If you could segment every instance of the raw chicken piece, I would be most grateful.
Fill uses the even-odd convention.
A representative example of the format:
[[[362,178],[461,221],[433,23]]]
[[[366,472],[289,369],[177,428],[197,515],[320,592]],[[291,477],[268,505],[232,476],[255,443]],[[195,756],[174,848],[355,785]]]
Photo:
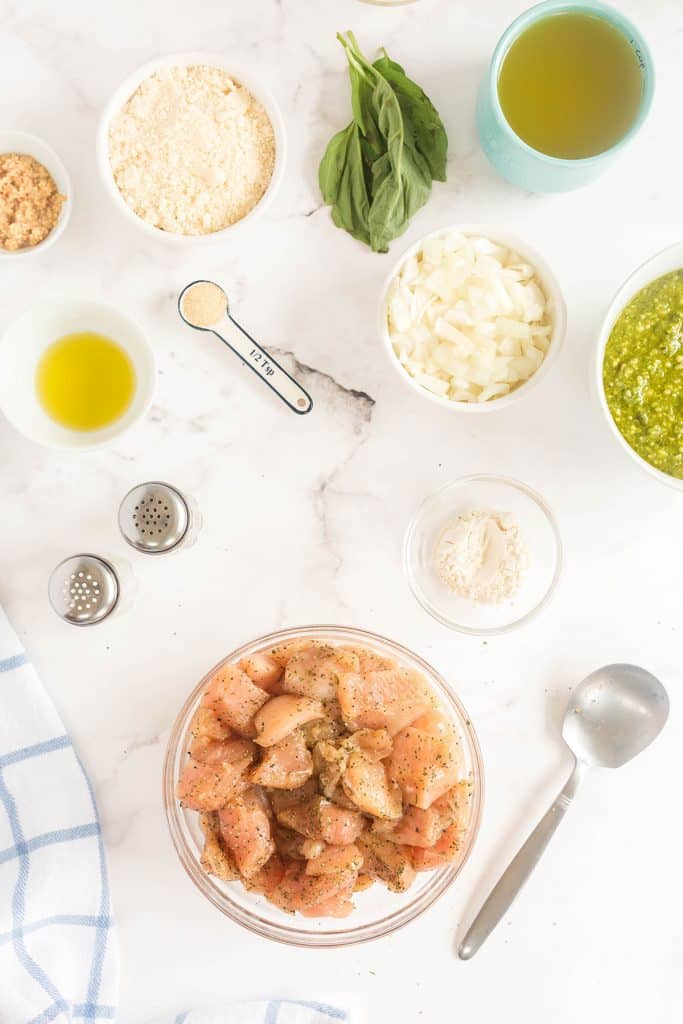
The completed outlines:
[[[444,864],[454,862],[459,859],[463,835],[463,830],[459,822],[455,822],[445,830],[435,845],[431,848],[420,848],[414,847],[411,852],[413,864],[417,871],[431,870]]]
[[[354,892],[361,892],[371,887],[374,883],[374,878],[368,874],[360,873],[354,888]]]
[[[201,703],[205,707],[212,709],[218,717],[244,736],[253,737],[255,732],[253,720],[256,713],[268,700],[268,694],[252,682],[248,675],[235,665],[227,665],[217,671],[210,681]]]
[[[279,692],[278,685],[283,675],[283,668],[275,659],[263,652],[258,652],[244,658],[240,661],[239,666],[256,685],[270,693]]]
[[[407,890],[415,879],[415,869],[412,862],[409,849],[393,843],[371,832],[366,832],[357,844],[363,855],[363,872],[381,880],[391,890],[397,892],[403,892]]]
[[[313,758],[306,746],[302,732],[297,729],[279,743],[267,748],[259,765],[252,772],[251,781],[256,784],[273,788],[290,790],[298,788],[311,777],[313,770]]]
[[[426,809],[421,809],[410,805],[405,811],[401,819],[395,822],[379,821],[374,822],[373,827],[374,832],[395,843],[408,846],[431,847],[436,843],[447,825],[433,807]]]
[[[359,674],[364,675],[372,671],[383,671],[396,669],[397,665],[393,659],[383,656],[365,648],[351,647],[343,647],[342,650],[348,651],[356,656],[359,664],[357,670]]]
[[[362,729],[354,733],[346,740],[344,745],[349,749],[357,748],[373,759],[381,760],[387,757],[392,751],[393,746],[391,734],[385,729]]]
[[[256,746],[249,740],[235,736],[231,739],[221,740],[212,740],[207,737],[198,737],[193,740],[189,753],[195,760],[205,764],[216,764],[222,762],[233,763],[248,756],[254,761],[256,757]]]
[[[271,855],[266,864],[250,877],[243,880],[247,890],[259,892],[268,897],[280,884],[285,876],[286,868],[286,863],[277,851]]]
[[[311,720],[324,717],[324,708],[320,702],[306,697],[285,694],[270,699],[254,717],[254,723],[257,743],[262,746],[270,746],[278,743],[296,728]]]
[[[349,752],[341,745],[327,741],[317,743],[313,751],[313,758],[315,770],[317,774],[320,790],[326,797],[331,798],[341,781],[348,762]]]
[[[363,820],[359,812],[342,809],[320,795],[303,803],[276,811],[276,817],[280,823],[312,839],[321,839],[332,845],[343,845],[355,842],[363,830]]]
[[[247,785],[245,773],[252,760],[251,756],[247,755],[240,760],[215,764],[203,764],[190,757],[186,763],[176,790],[177,797],[186,808],[199,811],[210,811],[219,810],[245,789]]]
[[[402,796],[400,786],[388,779],[386,769],[381,762],[373,759],[360,750],[354,750],[349,757],[348,764],[342,780],[342,787],[348,798],[363,812],[377,818],[397,820],[402,816]]]
[[[358,873],[356,869],[347,869],[330,874],[312,875],[306,874],[306,868],[302,863],[292,862],[287,869],[285,875],[277,889],[271,895],[272,902],[289,912],[301,911],[307,916],[345,916],[354,908],[349,899],[356,884]]]
[[[328,846],[316,857],[308,859],[305,870],[308,875],[315,875],[330,874],[350,869],[358,871],[363,863],[363,856],[358,847],[352,843],[345,846]]]
[[[342,715],[347,727],[352,730],[386,728],[392,736],[433,707],[433,699],[424,678],[412,670],[397,668],[392,670],[372,671],[363,676],[349,672],[341,678],[338,689]]]
[[[200,703],[190,725],[190,732],[194,739],[224,740],[230,738],[232,731],[229,725],[218,716],[214,710]]]
[[[341,674],[350,671],[358,671],[358,658],[350,652],[330,646],[314,646],[299,651],[292,655],[287,665],[283,682],[283,691],[325,701],[335,698],[337,693],[337,687]]]
[[[200,826],[205,836],[205,842],[202,854],[200,859],[200,863],[206,872],[226,881],[236,880],[240,877],[236,866],[230,855],[221,842],[217,816],[215,812],[200,814]]]
[[[270,819],[267,812],[267,803],[261,793],[254,787],[250,787],[246,791],[220,810],[218,817],[222,841],[232,855],[241,874],[246,878],[254,876],[268,861],[275,849],[271,836]]]
[[[271,828],[277,852],[285,859],[305,860],[320,855],[325,848],[325,843],[321,840],[314,840],[306,837],[292,830],[277,824]]]
[[[302,804],[308,801],[318,793],[317,781],[313,777],[301,786],[294,790],[281,790],[275,789],[266,791],[273,811],[277,815],[281,810]]]
[[[394,750],[388,762],[389,776],[401,786],[406,802],[425,809],[457,783],[461,772],[461,762],[459,744],[455,731],[443,716],[435,716],[439,719],[431,725],[432,731],[410,726],[402,730],[394,739]]]
[[[284,642],[269,649],[267,652],[269,656],[284,668],[295,654],[313,648],[326,648],[330,646],[324,641],[307,638],[302,638]]]

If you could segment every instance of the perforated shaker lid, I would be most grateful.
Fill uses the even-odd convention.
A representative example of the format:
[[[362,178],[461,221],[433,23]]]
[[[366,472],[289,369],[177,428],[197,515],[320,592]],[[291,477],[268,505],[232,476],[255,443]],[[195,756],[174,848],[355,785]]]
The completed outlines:
[[[120,506],[118,519],[121,532],[125,540],[138,551],[154,554],[170,551],[182,541],[188,531],[190,519],[188,505],[180,492],[170,485],[160,482],[146,482],[135,487],[125,496]]]
[[[85,553],[72,556],[62,561],[53,571],[49,580],[48,591],[49,600],[55,612],[65,621],[71,624],[82,626],[95,624],[105,619],[115,608],[119,599],[119,581],[114,567],[104,559],[94,555]]]

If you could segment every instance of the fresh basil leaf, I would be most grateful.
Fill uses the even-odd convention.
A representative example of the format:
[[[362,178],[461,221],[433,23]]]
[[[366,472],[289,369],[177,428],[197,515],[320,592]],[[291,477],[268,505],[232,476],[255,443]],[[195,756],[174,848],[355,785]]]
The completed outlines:
[[[431,176],[434,180],[446,181],[446,165],[448,142],[444,126],[436,109],[422,88],[409,78],[402,67],[390,58],[385,49],[383,56],[373,63],[375,67],[396,92],[404,118],[406,134],[412,135],[416,148],[423,156],[429,165]]]
[[[324,201],[332,207],[331,215],[335,225],[344,229],[354,237],[366,244],[370,244],[368,220],[370,206],[360,143],[360,133],[357,124],[353,121],[347,128],[339,132],[330,140],[319,169],[319,184]]]

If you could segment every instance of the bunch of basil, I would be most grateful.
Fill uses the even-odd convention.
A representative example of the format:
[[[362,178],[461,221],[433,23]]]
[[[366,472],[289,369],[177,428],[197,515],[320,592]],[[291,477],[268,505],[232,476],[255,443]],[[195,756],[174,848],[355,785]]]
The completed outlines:
[[[345,48],[351,80],[353,121],[331,139],[319,167],[319,182],[324,201],[331,206],[333,223],[378,252],[386,252],[391,241],[405,231],[413,214],[426,203],[431,191],[432,180],[446,181],[447,135],[437,111],[422,89],[407,76],[401,66],[390,59],[386,52],[372,65],[363,55],[351,31],[336,36]]]

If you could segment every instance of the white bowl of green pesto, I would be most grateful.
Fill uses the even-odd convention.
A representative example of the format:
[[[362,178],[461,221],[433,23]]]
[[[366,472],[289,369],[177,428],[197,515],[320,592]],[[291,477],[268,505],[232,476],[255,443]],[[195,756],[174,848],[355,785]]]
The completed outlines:
[[[607,421],[624,449],[649,473],[670,486],[683,490],[683,242],[679,242],[650,258],[629,277],[618,291],[607,312],[597,343],[595,367],[599,400]]]

